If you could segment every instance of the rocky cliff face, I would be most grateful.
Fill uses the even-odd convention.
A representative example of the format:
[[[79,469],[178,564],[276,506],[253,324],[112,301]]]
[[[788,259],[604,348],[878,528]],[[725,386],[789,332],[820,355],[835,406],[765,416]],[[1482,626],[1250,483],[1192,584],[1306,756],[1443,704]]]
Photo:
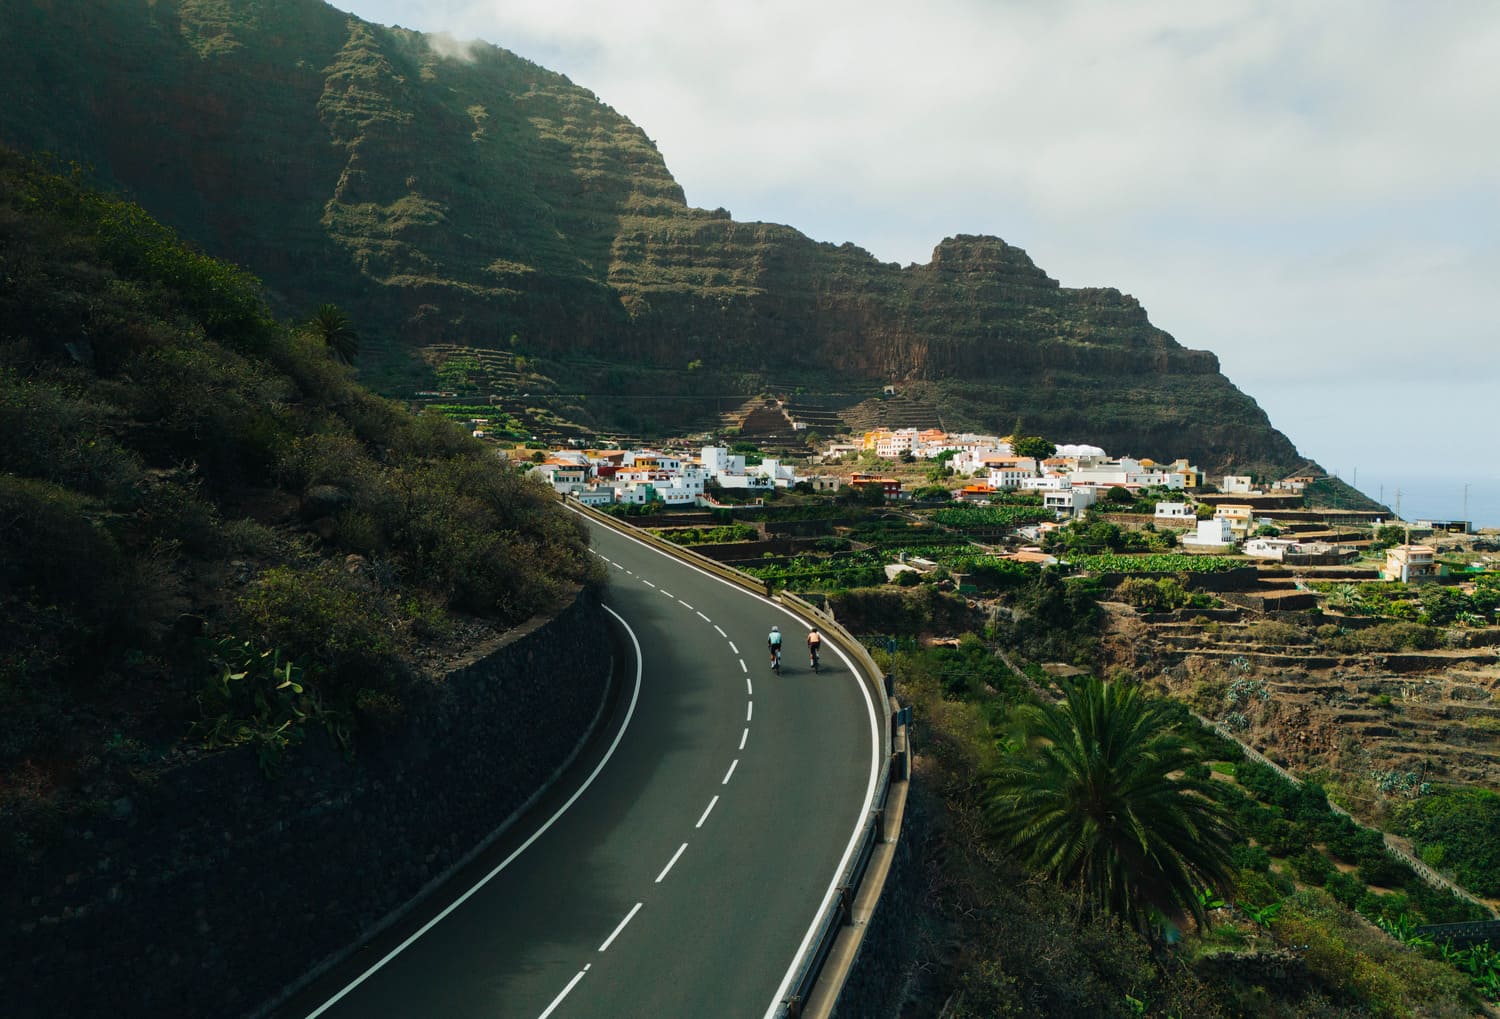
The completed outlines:
[[[856,248],[816,243],[787,226],[733,221],[727,213],[689,208],[653,144],[640,129],[568,79],[493,46],[467,46],[361,22],[316,0],[40,0],[0,8],[0,28],[14,55],[0,70],[0,139],[86,162],[202,246],[256,270],[289,315],[330,299],[349,307],[373,343],[367,371],[415,346],[439,341],[502,347],[513,335],[562,375],[598,388],[646,365],[655,386],[689,397],[697,387],[751,392],[797,386],[866,396],[887,381],[926,382],[949,424],[1006,429],[1017,419],[1061,441],[1094,441],[1122,454],[1195,456],[1206,468],[1274,469],[1298,466],[1296,451],[1251,400],[1221,376],[1213,354],[1185,349],[1150,323],[1138,301],[1110,289],[1063,289],[1016,247],[989,236],[943,240],[927,265],[900,268]],[[708,408],[687,397],[656,419],[663,428],[690,424]],[[666,374],[695,360],[704,373],[691,381]]]

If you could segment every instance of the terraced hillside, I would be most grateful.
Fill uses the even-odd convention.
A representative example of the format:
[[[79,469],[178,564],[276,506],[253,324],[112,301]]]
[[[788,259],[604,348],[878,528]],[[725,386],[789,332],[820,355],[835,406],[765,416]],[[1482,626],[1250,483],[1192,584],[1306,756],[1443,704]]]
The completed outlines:
[[[1199,620],[1138,615],[1127,606],[1113,604],[1111,613],[1116,653],[1215,720],[1223,722],[1269,756],[1301,771],[1322,768],[1349,775],[1353,785],[1436,780],[1495,787],[1500,779],[1500,627],[1463,630],[1462,647],[1351,650],[1338,638],[1322,639],[1316,629],[1237,610],[1227,619]],[[1323,633],[1341,628],[1337,622],[1323,622]]]

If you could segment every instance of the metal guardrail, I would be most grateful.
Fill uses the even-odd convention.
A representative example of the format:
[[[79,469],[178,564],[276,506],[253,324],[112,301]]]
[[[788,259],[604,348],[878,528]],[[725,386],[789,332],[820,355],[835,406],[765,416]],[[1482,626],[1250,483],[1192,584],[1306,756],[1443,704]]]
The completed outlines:
[[[1422,925],[1416,928],[1417,933],[1430,937],[1435,942],[1447,942],[1461,948],[1476,944],[1500,945],[1500,921],[1486,921]]]
[[[898,715],[893,713],[888,676],[879,668],[866,648],[828,613],[787,591],[776,596],[782,604],[813,622],[851,656],[875,690],[882,710],[881,742],[887,764],[879,776],[870,814],[864,825],[858,846],[840,881],[834,899],[827,905],[816,939],[789,990],[780,1013],[792,1019],[800,1016],[822,980],[834,980],[829,997],[834,998],[846,979],[854,957],[849,957],[840,973],[825,972],[825,967],[841,932],[853,923],[854,902],[867,876],[878,844],[899,838],[899,818],[895,831],[888,830],[887,808],[897,756],[893,751],[893,731]],[[903,781],[909,774],[909,759],[903,746],[901,762]]]
[[[565,506],[587,518],[625,533],[656,548],[660,549],[764,597],[769,597],[771,593],[769,582],[722,564],[687,547],[670,542],[643,528],[639,528],[576,500],[560,496]]]
[[[816,937],[802,963],[777,1014],[797,1019],[824,980],[831,981],[829,999],[834,999],[848,977],[853,955],[843,958],[839,973],[825,970],[841,933],[852,925],[855,900],[867,892],[863,886],[878,846],[897,841],[901,817],[891,820],[887,810],[894,768],[899,764],[903,783],[910,775],[910,760],[903,723],[901,756],[893,752],[893,736],[897,715],[893,714],[889,676],[881,670],[863,644],[836,622],[831,615],[787,591],[776,596],[783,606],[812,623],[854,660],[865,681],[874,689],[880,708],[880,746],[886,762],[877,780],[876,793],[856,850],[840,879],[834,897],[825,905]],[[771,596],[769,583],[731,568],[576,501],[564,498],[564,505],[587,518],[626,534],[765,597]],[[876,898],[883,889],[885,873],[879,874],[880,887],[868,890]]]

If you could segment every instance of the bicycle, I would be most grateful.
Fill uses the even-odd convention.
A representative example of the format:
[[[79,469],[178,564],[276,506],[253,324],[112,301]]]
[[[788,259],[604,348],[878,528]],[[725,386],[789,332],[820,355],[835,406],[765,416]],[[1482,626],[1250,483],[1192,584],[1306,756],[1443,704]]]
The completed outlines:
[[[820,668],[819,657],[820,647],[816,644],[809,646],[810,656],[810,667],[814,674],[818,673]]]
[[[771,667],[773,672],[779,676],[781,667],[781,649],[780,645],[772,646],[771,653]]]

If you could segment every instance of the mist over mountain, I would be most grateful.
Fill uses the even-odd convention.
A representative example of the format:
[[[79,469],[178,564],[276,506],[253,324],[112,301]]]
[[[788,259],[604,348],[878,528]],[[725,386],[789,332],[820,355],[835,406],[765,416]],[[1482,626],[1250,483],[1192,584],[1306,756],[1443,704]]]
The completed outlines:
[[[1191,456],[1210,471],[1290,471],[1303,461],[1254,401],[1223,377],[1214,354],[1185,348],[1151,323],[1139,302],[1114,290],[1062,288],[1019,249],[991,236],[943,239],[926,265],[885,264],[853,245],[818,244],[787,225],[736,222],[726,210],[691,209],[649,137],[588,90],[503,49],[369,24],[315,0],[89,0],[5,6],[0,21],[12,57],[0,69],[0,140],[90,165],[101,182],[121,189],[210,253],[237,261],[262,277],[280,311],[295,317],[328,300],[348,309],[367,338],[360,370],[370,384],[397,394],[431,379],[420,350],[435,343],[490,348],[521,356],[541,383],[515,387],[551,392],[560,413],[586,426],[656,433],[711,427],[728,399],[781,393],[878,420],[881,387],[893,383],[949,426],[1007,430],[1018,420],[1058,441],[1089,441],[1134,456]]]

